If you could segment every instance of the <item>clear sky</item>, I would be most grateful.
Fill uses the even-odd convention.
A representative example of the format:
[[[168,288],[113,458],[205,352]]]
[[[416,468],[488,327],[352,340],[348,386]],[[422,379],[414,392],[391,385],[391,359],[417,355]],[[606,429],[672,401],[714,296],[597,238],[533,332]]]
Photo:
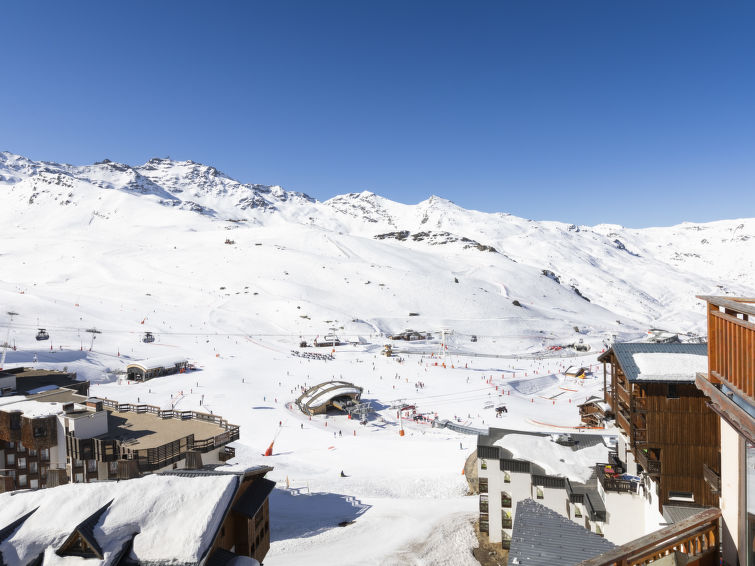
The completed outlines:
[[[751,1],[534,1],[349,1],[65,2],[5,2],[0,13],[0,148],[33,158],[82,164],[106,158],[137,165],[154,156],[207,162],[241,181],[283,185],[323,200],[340,193],[369,190],[401,202],[416,203],[435,193],[467,208],[585,224],[611,222],[634,227],[755,216],[755,4]]]

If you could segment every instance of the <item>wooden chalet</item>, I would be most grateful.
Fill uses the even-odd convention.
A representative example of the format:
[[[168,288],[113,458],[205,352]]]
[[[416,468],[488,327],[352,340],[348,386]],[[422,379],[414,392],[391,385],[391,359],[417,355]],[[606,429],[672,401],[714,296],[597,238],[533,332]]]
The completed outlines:
[[[585,426],[592,427],[602,427],[606,419],[613,419],[615,416],[609,404],[599,397],[592,396],[583,403],[578,406],[581,420]]]
[[[179,470],[131,480],[76,484],[42,491],[28,490],[0,495],[0,565],[11,566],[82,563],[81,559],[94,566],[133,566],[137,564],[196,566],[225,566],[262,563],[270,547],[269,497],[276,483],[263,477],[273,468],[266,466],[258,466],[241,471],[227,472],[216,470]]]
[[[617,343],[597,359],[604,364],[605,400],[615,415],[617,425],[621,430],[618,459],[629,473],[635,475],[645,472],[655,481],[660,509],[667,504],[679,505],[716,506],[719,498],[704,479],[703,465],[719,474],[719,416],[709,408],[705,395],[695,387],[695,373],[706,366],[707,344],[696,344]]]

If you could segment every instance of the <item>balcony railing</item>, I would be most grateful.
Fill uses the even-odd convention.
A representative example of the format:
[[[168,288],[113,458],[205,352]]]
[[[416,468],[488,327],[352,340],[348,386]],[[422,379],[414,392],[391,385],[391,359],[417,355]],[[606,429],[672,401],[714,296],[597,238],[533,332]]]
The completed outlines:
[[[615,471],[613,467],[608,464],[597,464],[596,469],[598,480],[605,491],[636,493],[639,486],[639,481],[630,479]]]
[[[654,458],[642,449],[638,449],[635,454],[637,461],[648,474],[653,475],[661,475],[661,464],[660,460]]]
[[[755,364],[750,363],[755,354],[755,299],[734,299],[726,297],[718,297],[702,296],[708,303],[708,362],[709,374],[712,379],[721,381],[741,397],[747,398],[752,402],[755,398]]]
[[[634,410],[640,412],[647,412],[648,397],[640,397],[634,396]]]
[[[718,521],[721,516],[720,509],[712,508],[660,530],[625,544],[594,558],[581,562],[578,566],[642,566],[670,555],[675,555],[683,560],[672,563],[688,563],[717,564],[719,537]]]
[[[236,454],[235,448],[230,446],[224,446],[222,450],[219,451],[219,459],[221,462],[225,462],[229,460],[234,458]]]
[[[704,479],[709,485],[711,489],[715,494],[720,493],[721,487],[720,479],[720,475],[714,470],[705,464],[703,464],[703,475]]]

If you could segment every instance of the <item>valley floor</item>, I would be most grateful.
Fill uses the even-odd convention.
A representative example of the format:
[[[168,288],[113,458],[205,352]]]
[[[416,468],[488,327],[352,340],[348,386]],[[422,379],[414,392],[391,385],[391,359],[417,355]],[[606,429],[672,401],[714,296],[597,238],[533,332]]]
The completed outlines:
[[[462,470],[467,456],[476,449],[476,437],[400,418],[394,406],[400,403],[415,405],[417,412],[474,428],[498,427],[524,431],[569,432],[579,425],[577,405],[601,389],[603,382],[594,354],[571,358],[487,358],[455,355],[444,358],[406,352],[401,358],[380,356],[381,345],[372,344],[337,346],[332,361],[310,360],[291,355],[293,345],[282,339],[253,339],[231,336],[186,337],[118,348],[120,356],[96,350],[55,351],[24,349],[9,352],[6,365],[34,365],[73,370],[92,382],[91,393],[96,396],[184,409],[211,411],[242,427],[235,458],[230,464],[239,468],[261,463],[275,467],[268,476],[278,484],[271,497],[271,548],[265,563],[274,566],[305,564],[454,564],[476,564],[471,552],[477,543],[472,524],[478,513],[478,497],[470,495]],[[338,413],[307,417],[293,403],[303,388],[330,379],[344,379],[364,388],[363,399],[371,401],[374,411],[365,425]],[[182,353],[197,363],[198,370],[137,383],[115,379],[112,370],[122,369],[132,359]],[[562,373],[569,365],[592,365],[595,377],[568,380]],[[548,464],[548,453],[527,455]],[[495,406],[505,405],[508,411],[496,419]],[[261,456],[275,438],[272,457]]]

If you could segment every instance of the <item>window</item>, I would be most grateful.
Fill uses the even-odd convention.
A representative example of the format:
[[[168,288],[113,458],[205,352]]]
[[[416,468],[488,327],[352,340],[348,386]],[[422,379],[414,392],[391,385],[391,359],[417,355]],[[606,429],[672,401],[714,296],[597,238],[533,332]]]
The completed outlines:
[[[42,479],[46,479],[47,477],[48,471],[48,467],[46,466],[41,466],[40,469],[40,475]]]
[[[20,443],[19,441],[17,451],[20,453],[24,453],[26,452],[26,448],[21,441]]]
[[[489,501],[487,495],[480,495],[479,505],[479,509],[481,513],[487,514],[489,510]]]
[[[27,485],[27,476],[24,474],[18,476],[18,483],[19,487],[26,487]]]
[[[15,466],[15,454],[8,454],[6,457],[8,466]]]
[[[46,427],[38,425],[37,425],[33,427],[33,434],[35,438],[42,438],[47,436],[47,431]]]
[[[511,495],[506,492],[502,492],[501,495],[501,506],[504,508],[511,508],[512,506],[512,502]]]
[[[504,483],[510,483],[511,481],[511,477],[509,472],[504,472]]]
[[[36,479],[31,479],[30,482],[30,488],[34,489],[38,489],[39,487],[39,481]]]
[[[506,549],[510,549],[511,539],[510,535],[504,531],[502,533],[502,548]]]
[[[44,461],[49,461],[50,457],[48,448],[44,448],[40,450],[40,459]]]
[[[83,483],[84,481],[83,474],[81,473],[76,473],[74,477],[74,482],[79,483]]]
[[[488,493],[488,478],[479,478],[479,492],[482,493]]]
[[[536,486],[536,498],[539,499],[544,499],[544,495],[543,488],[540,486]]]
[[[483,470],[487,470],[487,461],[484,459],[482,459],[481,462],[481,469]]]
[[[595,523],[595,534],[600,535],[598,536],[603,536],[603,532],[601,527],[600,524]]]
[[[480,517],[480,521],[479,525],[480,532],[487,533],[489,533],[489,523],[488,516],[486,515],[481,515]]]
[[[34,474],[38,472],[38,466],[37,462],[33,460],[29,462],[29,472],[30,474]]]
[[[87,463],[87,471],[90,472],[97,472],[97,460],[88,460]]]
[[[574,516],[577,518],[582,518],[582,512],[579,506],[575,504],[574,509]]]
[[[675,384],[668,384],[667,387],[667,398],[671,399],[675,399],[679,398],[679,396],[677,390],[677,385]]]
[[[110,474],[114,474],[118,472],[118,463],[117,461],[113,461],[108,463],[108,467],[109,471]]]
[[[694,502],[694,496],[692,492],[687,492],[673,491],[669,490],[669,499],[674,500],[680,500],[685,501]]]
[[[513,525],[512,515],[510,511],[508,511],[504,510],[503,512],[502,510],[502,528],[507,529],[511,529]]]
[[[10,413],[10,430],[21,430],[21,413]]]
[[[19,457],[17,467],[20,469],[25,469],[26,467],[26,458],[24,457]]]
[[[75,458],[73,461],[73,466],[78,467],[84,466],[82,460]]]
[[[30,449],[29,452],[29,456],[32,457],[36,457],[38,454],[36,449]]]

